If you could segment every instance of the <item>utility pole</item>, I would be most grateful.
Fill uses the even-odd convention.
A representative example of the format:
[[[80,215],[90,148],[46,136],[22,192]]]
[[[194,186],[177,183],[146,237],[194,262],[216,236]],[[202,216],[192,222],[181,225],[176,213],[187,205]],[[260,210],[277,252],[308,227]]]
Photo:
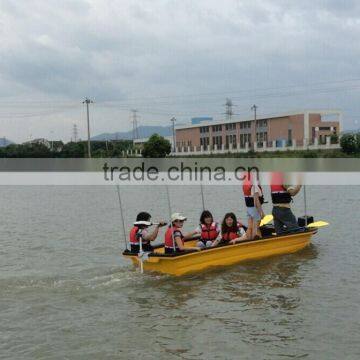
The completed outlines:
[[[254,113],[254,119],[256,122],[256,111],[258,107],[258,106],[254,104],[251,108],[252,111],[253,109]]]
[[[251,108],[252,111],[254,111],[254,118],[255,134],[255,140],[257,144],[258,141],[257,136],[257,132],[256,117],[256,111],[258,107],[258,106],[254,104]]]
[[[176,145],[175,130],[175,124],[176,118],[174,117],[170,120],[172,123],[172,127],[173,143],[173,151],[175,154],[176,150]]]
[[[77,138],[78,132],[77,125],[75,124],[73,124],[73,136],[74,142],[77,142]]]
[[[53,135],[54,131],[50,131],[51,137],[51,150],[52,152],[54,148],[53,147],[53,143],[54,139],[53,141]]]
[[[88,141],[88,157],[91,158],[91,152],[90,135],[90,130],[89,113],[89,104],[92,104],[93,102],[93,101],[87,98],[83,101],[83,105],[84,103],[86,104],[87,112],[87,125]]]
[[[137,114],[138,110],[134,109],[131,110],[132,115],[133,133],[133,140],[137,139],[139,138],[138,127],[137,118]]]

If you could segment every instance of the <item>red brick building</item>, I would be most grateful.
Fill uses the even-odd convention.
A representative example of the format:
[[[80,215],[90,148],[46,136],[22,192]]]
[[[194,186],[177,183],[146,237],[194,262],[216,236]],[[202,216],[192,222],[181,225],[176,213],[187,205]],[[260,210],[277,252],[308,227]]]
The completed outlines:
[[[179,126],[176,129],[176,144],[178,148],[189,148],[196,150],[201,148],[205,149],[229,149],[238,148],[253,147],[256,141],[255,147],[272,146],[283,146],[283,144],[295,146],[303,146],[303,144],[326,144],[326,138],[334,134],[339,136],[342,117],[341,111],[329,110],[327,111],[310,111],[282,114],[274,116],[262,117],[255,119],[224,121],[211,121]],[[336,121],[328,121],[323,118],[331,116],[336,117]]]

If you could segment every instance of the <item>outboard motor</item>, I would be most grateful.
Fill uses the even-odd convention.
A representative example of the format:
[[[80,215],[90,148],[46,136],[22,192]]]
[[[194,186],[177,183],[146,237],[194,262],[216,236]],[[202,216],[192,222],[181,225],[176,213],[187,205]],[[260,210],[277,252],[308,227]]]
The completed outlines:
[[[306,216],[298,217],[298,224],[300,227],[304,227],[309,224],[314,222],[314,218],[313,216],[305,215]]]

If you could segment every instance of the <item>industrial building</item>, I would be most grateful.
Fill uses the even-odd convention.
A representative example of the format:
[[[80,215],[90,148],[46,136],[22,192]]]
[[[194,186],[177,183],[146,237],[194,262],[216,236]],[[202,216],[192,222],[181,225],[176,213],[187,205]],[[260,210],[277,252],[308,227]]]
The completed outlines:
[[[330,144],[330,138],[336,139],[335,135],[339,136],[342,119],[342,113],[337,110],[315,110],[313,111],[307,110],[305,111],[288,113],[242,120],[203,121],[199,123],[176,126],[176,143],[177,151],[194,152],[212,150],[232,150],[273,148],[281,148],[288,147],[292,148],[315,145],[323,145]],[[327,120],[331,117],[331,121]]]

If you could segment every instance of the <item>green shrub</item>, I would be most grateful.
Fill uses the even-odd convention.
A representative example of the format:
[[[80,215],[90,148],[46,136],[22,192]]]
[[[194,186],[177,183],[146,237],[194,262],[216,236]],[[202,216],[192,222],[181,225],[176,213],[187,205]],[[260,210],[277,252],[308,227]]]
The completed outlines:
[[[341,138],[340,143],[342,150],[347,154],[353,154],[357,152],[358,148],[358,140],[357,142],[358,135],[352,134],[344,134]]]
[[[333,144],[337,144],[339,140],[338,135],[336,134],[332,134],[330,138],[330,143]]]

